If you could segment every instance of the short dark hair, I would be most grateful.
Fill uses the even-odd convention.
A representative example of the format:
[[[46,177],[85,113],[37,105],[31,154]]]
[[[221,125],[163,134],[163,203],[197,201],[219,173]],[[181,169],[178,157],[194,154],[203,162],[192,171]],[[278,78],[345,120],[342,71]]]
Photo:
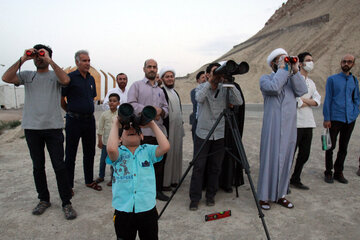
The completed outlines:
[[[221,65],[220,64],[216,62],[217,63],[210,63],[207,67],[206,69],[206,73],[210,73],[212,68],[215,66],[220,67]]]
[[[205,74],[205,71],[201,71],[199,72],[198,72],[196,76],[196,80],[197,80],[202,76],[200,75]]]
[[[112,97],[116,97],[119,102],[120,100],[120,96],[116,93],[111,93],[109,96],[109,100],[111,96]]]
[[[52,58],[52,49],[48,46],[42,44],[38,44],[33,47],[33,48],[37,50],[44,49],[49,53],[49,57]]]
[[[306,56],[311,56],[312,58],[312,55],[308,52],[303,52],[298,55],[299,61],[299,62],[303,63]]]
[[[126,77],[128,76],[124,73],[119,73],[118,75],[117,73],[116,79],[117,79],[119,75],[125,75]]]

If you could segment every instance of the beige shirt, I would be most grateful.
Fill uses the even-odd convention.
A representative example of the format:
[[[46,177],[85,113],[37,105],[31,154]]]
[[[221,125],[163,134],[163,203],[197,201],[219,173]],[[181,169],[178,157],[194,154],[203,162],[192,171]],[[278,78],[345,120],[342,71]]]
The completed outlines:
[[[103,112],[99,120],[99,124],[97,132],[98,135],[102,135],[102,141],[104,145],[107,145],[107,143],[111,128],[112,124],[112,120],[116,115],[117,117],[117,111],[113,112],[110,111],[112,110],[108,110],[104,112]]]

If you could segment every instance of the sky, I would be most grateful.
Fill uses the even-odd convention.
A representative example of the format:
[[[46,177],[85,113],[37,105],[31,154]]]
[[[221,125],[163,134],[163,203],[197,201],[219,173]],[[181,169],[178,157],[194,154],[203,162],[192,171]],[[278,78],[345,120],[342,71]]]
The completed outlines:
[[[39,43],[50,46],[53,50],[53,60],[61,67],[75,66],[74,55],[77,50],[84,49],[89,51],[92,66],[99,71],[109,72],[114,75],[121,72],[127,73],[130,83],[145,77],[142,69],[145,60],[151,58],[157,59],[159,71],[164,66],[171,66],[175,68],[177,76],[184,76],[189,73],[196,71],[199,67],[216,59],[238,44],[248,39],[262,29],[267,21],[272,15],[287,0],[259,0],[255,1],[245,0],[225,0],[221,1],[207,0],[184,0],[180,1],[164,0],[154,0],[150,1],[138,0],[127,1],[117,0],[104,0],[100,1],[88,0],[64,0],[60,1],[50,0],[20,0],[16,1],[0,0],[1,5],[0,16],[0,76],[18,60],[25,50]],[[20,70],[36,70],[31,60],[23,64]]]

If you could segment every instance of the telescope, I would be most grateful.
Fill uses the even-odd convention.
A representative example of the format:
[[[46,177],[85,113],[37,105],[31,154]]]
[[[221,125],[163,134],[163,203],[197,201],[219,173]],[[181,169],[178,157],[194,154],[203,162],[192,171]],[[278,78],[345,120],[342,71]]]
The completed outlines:
[[[244,61],[238,64],[234,61],[233,60],[229,60],[227,61],[226,61],[219,67],[214,71],[214,75],[225,75],[230,76],[234,75],[243,74],[247,73],[249,71],[249,67],[248,63]]]
[[[134,109],[131,104],[127,103],[124,103],[119,106],[118,112],[119,120],[121,124],[123,129],[127,130],[131,128],[132,126],[139,135],[141,132],[140,126],[144,126],[148,124],[151,121],[155,119],[156,115],[156,109],[152,106],[149,105],[144,107],[141,113],[137,116],[134,113]]]

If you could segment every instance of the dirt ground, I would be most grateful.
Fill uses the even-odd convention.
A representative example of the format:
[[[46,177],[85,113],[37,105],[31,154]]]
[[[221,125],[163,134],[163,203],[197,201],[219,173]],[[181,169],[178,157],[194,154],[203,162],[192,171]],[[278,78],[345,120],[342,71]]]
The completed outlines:
[[[75,176],[75,195],[71,202],[78,213],[76,220],[65,220],[61,207],[54,174],[48,155],[46,169],[52,205],[42,216],[33,216],[30,211],[38,202],[32,174],[32,164],[22,130],[19,127],[13,130],[5,131],[0,137],[0,210],[2,217],[0,221],[0,239],[116,239],[112,221],[113,209],[111,205],[111,188],[105,184],[109,177],[109,166],[106,170],[106,182],[102,183],[103,191],[98,192],[85,187],[82,166],[82,150],[79,146]],[[295,209],[288,209],[272,203],[270,211],[264,211],[264,219],[272,239],[360,239],[360,214],[359,193],[360,177],[355,174],[358,166],[360,134],[359,124],[356,125],[349,146],[345,165],[344,174],[349,181],[346,185],[340,183],[328,184],[323,181],[324,161],[324,153],[321,149],[320,138],[322,130],[322,119],[321,108],[314,110],[318,127],[314,131],[312,151],[309,161],[303,169],[302,181],[311,188],[308,192],[295,189],[287,196],[295,205]],[[189,200],[188,193],[191,171],[159,221],[159,239],[209,239],[267,239],[251,191],[246,174],[245,185],[239,187],[239,198],[235,197],[235,192],[230,194],[219,190],[214,207],[207,207],[203,199],[197,211],[188,211]],[[261,105],[247,105],[243,142],[251,170],[251,176],[256,189],[259,165],[259,149],[262,120]],[[183,172],[187,169],[192,157],[192,143],[188,116],[191,108],[185,105],[184,110],[185,131]],[[0,120],[15,120],[21,118],[21,110],[0,110]],[[208,222],[204,220],[205,215],[231,209],[231,217]],[[97,149],[95,160],[94,177],[98,175],[100,149]],[[165,204],[157,201],[157,206],[159,213]],[[98,119],[101,112],[97,110],[96,115]]]

